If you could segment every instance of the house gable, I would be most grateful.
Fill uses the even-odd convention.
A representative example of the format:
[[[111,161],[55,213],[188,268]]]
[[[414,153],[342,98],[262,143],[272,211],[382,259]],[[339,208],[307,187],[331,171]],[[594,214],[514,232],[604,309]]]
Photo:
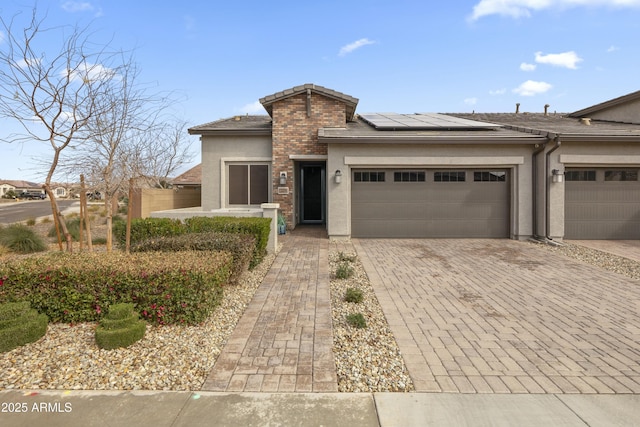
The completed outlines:
[[[614,122],[640,124],[640,90],[632,93],[580,110],[570,114],[569,117],[580,118],[590,118],[594,120]]]

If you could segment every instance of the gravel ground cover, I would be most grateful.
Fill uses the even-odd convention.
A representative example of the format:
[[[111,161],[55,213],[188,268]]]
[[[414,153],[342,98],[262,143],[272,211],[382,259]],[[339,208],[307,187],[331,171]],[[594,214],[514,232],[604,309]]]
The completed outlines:
[[[594,249],[569,243],[564,243],[560,245],[553,245],[536,242],[532,242],[537,246],[551,252],[558,253],[567,257],[581,261],[585,263],[599,267],[605,270],[617,273],[635,279],[640,279],[640,263],[633,260],[616,255]]]
[[[99,349],[95,342],[95,322],[76,324],[49,324],[47,333],[42,339],[0,355],[0,389],[128,390],[199,390],[204,382],[217,357],[276,256],[270,253],[260,265],[250,272],[246,272],[239,285],[225,287],[223,301],[208,320],[197,326],[149,326],[143,339],[126,348],[111,350]]]
[[[338,391],[345,392],[413,391],[414,387],[401,354],[367,276],[355,252],[342,252],[335,243],[331,243],[329,254],[331,281],[330,281],[334,347],[333,348],[338,380]],[[346,302],[344,298],[348,287],[362,291],[363,299],[360,303]],[[347,315],[361,313],[366,321],[366,328],[357,328],[348,324]],[[345,263],[352,271],[350,277],[342,279],[336,278],[336,272],[340,265]]]

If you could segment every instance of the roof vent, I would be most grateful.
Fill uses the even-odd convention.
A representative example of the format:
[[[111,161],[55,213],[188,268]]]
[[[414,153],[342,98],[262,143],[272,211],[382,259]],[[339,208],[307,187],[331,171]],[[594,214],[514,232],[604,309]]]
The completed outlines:
[[[520,103],[516,103],[516,109],[515,113],[518,114],[519,114]]]
[[[589,126],[591,125],[591,118],[581,118],[580,121],[580,123],[584,125]]]
[[[550,106],[549,104],[545,104],[544,107],[544,116],[548,116],[548,109]]]

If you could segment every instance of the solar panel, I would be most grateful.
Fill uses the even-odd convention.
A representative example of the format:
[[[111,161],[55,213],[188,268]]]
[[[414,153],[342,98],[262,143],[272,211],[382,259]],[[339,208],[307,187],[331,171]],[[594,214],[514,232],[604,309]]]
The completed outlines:
[[[423,113],[409,114],[387,113],[368,113],[359,115],[363,120],[375,128],[381,130],[470,130],[493,129],[501,127],[501,125],[490,123],[464,119],[437,113]]]

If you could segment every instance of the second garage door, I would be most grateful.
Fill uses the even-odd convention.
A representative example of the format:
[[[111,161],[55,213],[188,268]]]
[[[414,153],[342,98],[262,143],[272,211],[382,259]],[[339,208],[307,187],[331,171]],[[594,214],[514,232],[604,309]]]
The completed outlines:
[[[567,168],[565,174],[565,239],[640,239],[640,168]]]
[[[465,170],[367,169],[354,169],[352,175],[352,237],[442,238],[509,238],[509,174],[507,170],[469,169]]]

